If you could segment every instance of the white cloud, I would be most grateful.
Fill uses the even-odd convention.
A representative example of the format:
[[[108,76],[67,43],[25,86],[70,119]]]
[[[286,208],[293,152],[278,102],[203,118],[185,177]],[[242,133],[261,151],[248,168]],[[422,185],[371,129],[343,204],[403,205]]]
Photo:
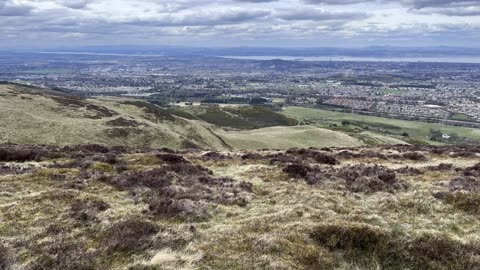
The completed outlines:
[[[74,38],[76,43],[103,42],[108,43],[136,39],[140,42],[160,42],[171,40],[209,44],[230,40],[234,44],[245,41],[249,45],[264,44],[269,43],[278,45],[287,44],[290,39],[307,44],[321,44],[336,41],[340,42],[357,37],[360,45],[367,41],[374,43],[391,43],[395,40],[411,40],[421,44],[422,38],[435,36],[438,44],[456,42],[461,45],[476,38],[480,39],[476,33],[480,26],[480,11],[477,1],[460,0],[456,1],[431,0],[231,0],[78,0],[0,0],[0,34],[14,38],[19,44],[22,40],[43,39],[46,45],[51,40],[67,43]]]

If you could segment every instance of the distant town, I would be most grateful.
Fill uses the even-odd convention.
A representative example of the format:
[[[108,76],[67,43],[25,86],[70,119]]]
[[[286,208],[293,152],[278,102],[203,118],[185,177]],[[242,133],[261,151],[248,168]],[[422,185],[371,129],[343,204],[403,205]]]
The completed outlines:
[[[221,57],[179,56],[180,57],[76,54],[11,53],[2,55],[0,65],[0,80],[56,89],[88,96],[99,95],[117,95],[143,98],[162,106],[190,106],[201,103],[216,104],[255,104],[280,108],[285,105],[309,106],[354,113],[476,127],[480,127],[480,64],[405,62],[352,62],[285,60],[276,59],[266,60],[233,59]]]

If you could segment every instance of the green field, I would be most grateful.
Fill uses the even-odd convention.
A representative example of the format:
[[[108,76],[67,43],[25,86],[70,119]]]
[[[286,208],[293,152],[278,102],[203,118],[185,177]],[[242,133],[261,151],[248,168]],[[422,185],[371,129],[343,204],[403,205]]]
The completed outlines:
[[[317,147],[332,147],[337,146],[352,147],[364,145],[361,141],[349,135],[339,132],[312,126],[295,126],[291,127],[274,127],[242,131],[220,133],[223,139],[230,145],[237,149],[262,149],[266,148],[279,149],[286,149],[294,147],[300,148]]]
[[[430,129],[439,130],[443,133],[450,134],[456,133],[461,137],[466,139],[467,141],[480,142],[480,129],[469,128],[438,124],[412,121],[401,120],[378,117],[353,114],[317,109],[291,106],[286,108],[282,113],[289,117],[305,121],[311,122],[319,126],[328,126],[332,124],[342,127],[342,121],[346,121],[351,122],[349,126],[344,129],[353,131],[362,132],[366,130],[380,134],[390,136],[399,139],[405,139],[400,135],[404,132],[408,133],[410,139],[422,141],[429,143],[436,143],[429,140]]]

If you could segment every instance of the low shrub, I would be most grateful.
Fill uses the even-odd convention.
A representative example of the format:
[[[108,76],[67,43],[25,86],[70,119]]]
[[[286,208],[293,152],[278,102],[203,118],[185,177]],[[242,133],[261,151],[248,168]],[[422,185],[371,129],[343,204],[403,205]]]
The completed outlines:
[[[294,155],[302,157],[303,159],[308,158],[309,158],[318,163],[323,164],[331,165],[335,165],[340,163],[336,158],[330,155],[325,154],[315,150],[309,149],[297,149],[293,148],[286,151],[286,154]]]
[[[480,180],[473,177],[467,176],[466,177],[462,176],[458,176],[450,180],[450,181],[448,185],[450,191],[459,191],[476,192],[480,192]]]
[[[305,178],[307,175],[311,170],[311,169],[309,166],[301,164],[289,164],[291,165],[287,165],[283,170],[283,172],[288,174],[291,177],[295,177],[295,178],[299,177],[301,178]]]
[[[292,163],[292,164],[296,163],[300,163],[302,162],[301,158],[295,156],[287,155],[283,153],[279,153],[281,154],[277,154],[269,155],[268,158],[270,158],[270,164],[283,164]]]
[[[427,160],[427,157],[424,155],[418,152],[407,152],[402,154],[401,153],[402,158],[414,161],[423,161]]]
[[[85,244],[78,240],[68,239],[57,239],[57,241],[47,242],[36,248],[39,254],[36,259],[29,264],[26,269],[31,270],[45,269],[58,270],[70,269],[75,270],[94,270],[99,269],[98,260],[97,261],[98,255],[94,252],[88,250]]]
[[[85,145],[79,145],[78,148],[79,150],[88,152],[99,153],[107,153],[110,151],[108,147],[102,145],[96,144],[87,144]]]
[[[123,189],[127,189],[140,186],[157,189],[160,189],[165,187],[171,185],[171,181],[172,177],[165,168],[159,168],[146,171],[126,172],[121,173],[108,181],[112,184],[119,188]]]
[[[465,176],[469,176],[480,177],[480,163],[477,163],[477,164],[471,167],[464,169],[463,173]]]
[[[243,154],[241,157],[242,160],[262,160],[264,158],[261,154],[255,153],[245,153],[247,154]]]
[[[35,149],[31,149],[20,147],[0,147],[0,161],[9,162],[16,162],[35,161],[39,161],[42,156],[43,152]]]
[[[176,153],[176,151],[172,149],[164,147],[162,148],[161,148],[158,150],[165,153],[169,153],[172,154]]]
[[[156,155],[156,157],[165,162],[172,163],[170,164],[186,163],[190,163],[183,157],[178,155],[167,153],[165,154],[160,154]]]
[[[453,170],[454,167],[453,164],[448,163],[442,163],[436,166],[430,166],[426,167],[427,170],[432,171],[448,171]]]
[[[359,158],[362,156],[358,153],[355,153],[351,151],[344,150],[342,151],[341,151],[334,156],[337,158],[344,159],[348,159]]]
[[[397,173],[412,176],[420,175],[424,174],[424,171],[420,170],[420,169],[407,166],[405,167],[399,168],[394,171]]]
[[[347,188],[351,191],[354,192],[373,193],[382,191],[392,193],[400,190],[404,190],[408,188],[408,183],[402,180],[397,179],[395,171],[383,166],[376,165],[372,166],[367,166],[363,164],[360,164],[352,166],[351,165],[343,167],[338,171],[337,176],[345,180]]]
[[[210,151],[202,155],[202,159],[205,160],[221,161],[224,160],[231,159],[231,157],[214,151]]]
[[[109,204],[99,199],[95,199],[87,198],[88,199],[76,200],[70,204],[70,216],[77,221],[84,224],[87,223],[97,221],[97,214],[101,212],[105,211],[110,208]]]
[[[157,197],[152,199],[149,203],[149,211],[156,216],[166,218],[179,218],[183,220],[197,220],[206,217],[206,205],[198,201],[194,201],[189,199],[181,199],[159,198]]]
[[[382,269],[462,269],[478,269],[480,266],[480,261],[478,257],[480,254],[480,244],[476,243],[464,243],[453,239],[445,235],[423,234],[419,236],[411,236],[399,233],[395,233],[366,224],[354,223],[339,223],[337,224],[327,224],[318,226],[311,232],[310,237],[319,244],[333,251],[340,250],[346,252],[346,257],[352,260],[370,260],[372,264],[375,264]]]
[[[134,120],[128,119],[122,118],[124,117],[120,117],[113,120],[107,121],[106,124],[108,126],[112,126],[131,127],[136,127],[141,126],[139,125],[141,124]]]
[[[323,172],[321,171],[315,170],[313,171],[308,173],[305,179],[306,183],[310,185],[314,185],[322,183],[332,178],[333,176],[332,174]]]
[[[13,260],[12,255],[8,249],[2,244],[0,244],[0,269],[3,270],[7,270],[11,269],[12,263],[13,265]]]
[[[119,252],[132,253],[143,250],[150,246],[152,242],[150,238],[159,231],[158,226],[139,217],[133,217],[126,220],[113,224],[104,234],[101,241],[102,247],[109,253]]]
[[[188,163],[176,163],[165,167],[166,170],[174,172],[182,176],[194,175],[198,175],[209,174],[209,175],[213,174],[213,172],[206,168],[200,165],[195,165]]]
[[[317,163],[331,165],[335,165],[340,163],[337,159],[332,156],[318,152],[311,155],[311,158],[315,160]]]

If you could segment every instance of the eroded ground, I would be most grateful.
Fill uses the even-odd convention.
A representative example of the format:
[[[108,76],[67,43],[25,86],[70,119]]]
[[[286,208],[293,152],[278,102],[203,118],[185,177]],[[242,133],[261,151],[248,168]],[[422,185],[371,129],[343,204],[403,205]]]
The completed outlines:
[[[480,211],[480,147],[456,147],[399,146],[352,148],[292,149],[286,151],[208,152],[191,150],[108,148],[97,145],[66,147],[2,145],[0,149],[0,269],[480,269],[479,215]]]

